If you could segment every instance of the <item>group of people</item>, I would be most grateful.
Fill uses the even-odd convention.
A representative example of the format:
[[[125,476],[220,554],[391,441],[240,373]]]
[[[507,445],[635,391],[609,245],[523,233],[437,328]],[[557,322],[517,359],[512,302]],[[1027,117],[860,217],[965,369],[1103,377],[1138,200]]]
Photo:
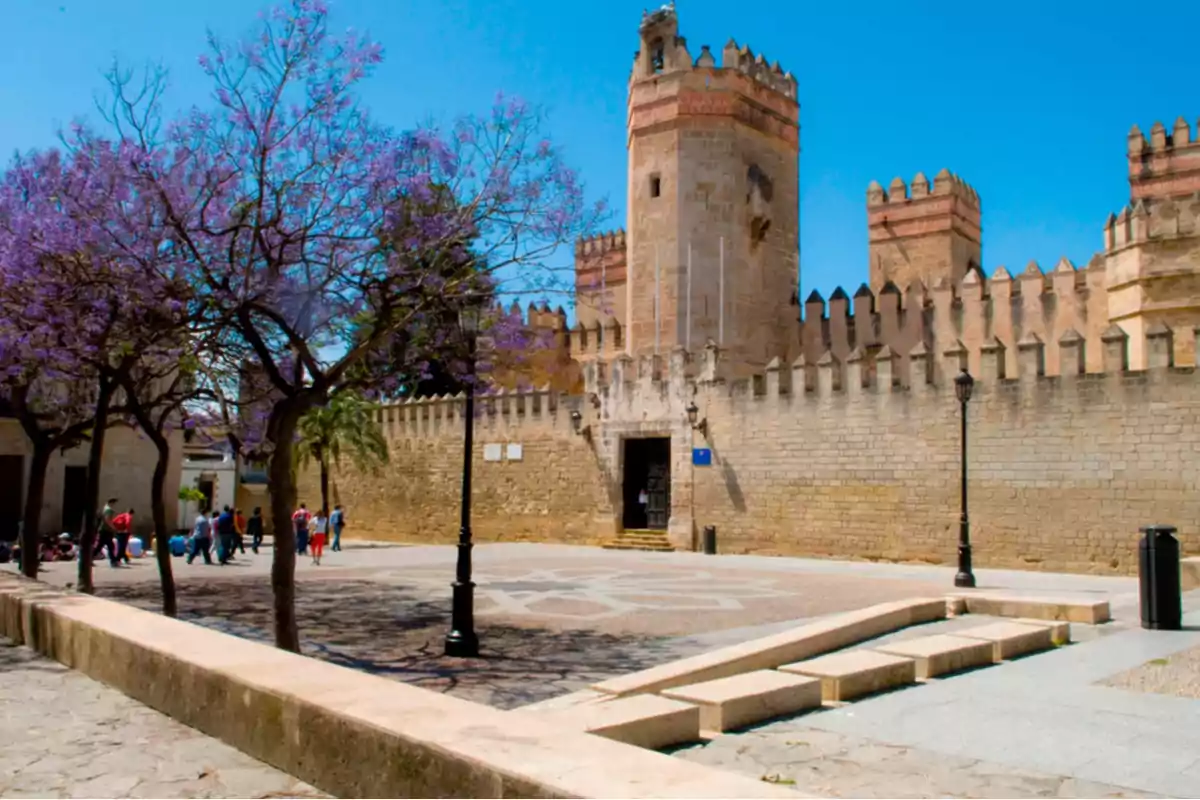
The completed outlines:
[[[197,556],[202,556],[206,564],[213,564],[212,555],[215,548],[219,565],[225,565],[234,559],[235,550],[245,554],[245,537],[250,536],[252,551],[257,554],[263,538],[263,522],[261,507],[254,508],[251,516],[248,520],[239,509],[233,509],[226,504],[221,511],[202,512],[198,515],[188,536],[177,535],[170,540],[169,544],[173,557],[186,556],[187,563],[191,565]]]
[[[251,549],[257,555],[265,533],[261,507],[254,508],[250,519],[244,517],[241,510],[226,506],[220,511],[202,512],[197,516],[190,534],[186,537],[179,535],[169,540],[173,556],[185,556],[189,565],[198,557],[203,557],[206,564],[213,564],[212,553],[215,548],[219,565],[224,565],[233,560],[235,551],[245,552],[245,538],[249,536]],[[313,565],[320,565],[327,539],[332,532],[331,551],[341,551],[341,533],[347,525],[345,511],[339,503],[331,514],[322,509],[313,515],[302,502],[290,518],[296,535],[296,549],[298,556],[311,553]]]
[[[326,508],[322,508],[314,515],[308,511],[305,504],[301,503],[292,516],[292,522],[295,533],[297,555],[306,555],[311,548],[312,561],[313,565],[320,565],[326,541],[331,529],[333,534],[331,551],[341,551],[340,537],[346,525],[345,513],[341,505],[335,505],[333,512],[329,514]]]

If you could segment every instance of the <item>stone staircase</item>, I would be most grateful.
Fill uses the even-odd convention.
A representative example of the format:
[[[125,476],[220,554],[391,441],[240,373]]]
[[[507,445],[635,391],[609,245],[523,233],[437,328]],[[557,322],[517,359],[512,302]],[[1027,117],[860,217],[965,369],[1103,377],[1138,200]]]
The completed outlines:
[[[625,530],[618,533],[616,537],[601,544],[603,549],[616,550],[670,552],[675,550],[670,544],[665,530]]]

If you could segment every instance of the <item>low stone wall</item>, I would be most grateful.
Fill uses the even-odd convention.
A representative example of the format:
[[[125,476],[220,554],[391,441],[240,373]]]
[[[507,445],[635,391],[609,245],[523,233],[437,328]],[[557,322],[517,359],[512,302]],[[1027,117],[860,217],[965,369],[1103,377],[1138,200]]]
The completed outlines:
[[[0,577],[0,633],[114,687],[145,704],[334,795],[352,797],[798,797],[795,792],[587,734],[567,731],[548,721],[521,716],[336,666],[102,599],[53,590],[40,583],[6,575]]]

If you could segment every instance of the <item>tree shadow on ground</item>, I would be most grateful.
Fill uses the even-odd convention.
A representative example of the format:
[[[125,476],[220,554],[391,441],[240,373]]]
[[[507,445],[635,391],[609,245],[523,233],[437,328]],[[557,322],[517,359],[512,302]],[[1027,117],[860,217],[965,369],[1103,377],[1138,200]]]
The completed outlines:
[[[27,647],[16,646],[10,639],[0,636],[0,672],[26,672],[35,671],[55,673],[62,673],[68,671],[65,667],[36,653]]]
[[[630,635],[616,635],[583,629],[546,629],[483,617],[476,620],[481,652],[479,658],[459,659],[443,656],[444,638],[450,627],[450,599],[423,596],[419,589],[361,580],[315,580],[296,582],[296,607],[304,654],[350,668],[506,709],[542,700],[583,687],[598,680],[664,663],[682,655],[669,639]],[[271,587],[265,583],[240,579],[182,583],[178,589],[179,618],[269,645],[273,643]],[[99,592],[107,597],[155,612],[159,611],[158,587],[142,584],[104,586]]]

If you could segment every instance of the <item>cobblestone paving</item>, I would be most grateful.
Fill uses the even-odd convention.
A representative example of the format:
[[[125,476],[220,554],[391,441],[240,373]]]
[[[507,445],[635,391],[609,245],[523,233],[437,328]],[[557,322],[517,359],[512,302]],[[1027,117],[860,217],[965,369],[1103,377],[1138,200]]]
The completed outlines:
[[[548,629],[524,620],[511,621],[482,616],[476,621],[482,647],[480,659],[453,659],[443,656],[444,637],[450,626],[449,606],[439,598],[431,598],[414,588],[404,589],[372,581],[308,580],[297,584],[297,610],[304,654],[323,660],[501,708],[512,708],[576,690],[605,678],[648,667],[707,649],[700,643],[675,642],[668,638],[603,632],[584,628]],[[180,618],[253,640],[272,643],[271,588],[260,581],[216,580],[207,583],[187,582],[179,587]],[[159,596],[156,587],[130,584],[103,588],[101,595],[156,611]]]
[[[801,791],[835,797],[890,798],[955,797],[981,798],[1025,798],[1030,797],[1087,798],[1155,797],[1125,788],[1041,773],[912,747],[894,746],[865,738],[807,728],[801,718],[774,723],[677,751],[676,755],[687,760],[742,773],[768,781],[794,786]]]
[[[117,691],[0,638],[0,670],[4,675],[5,691],[0,694],[0,795],[6,798],[29,797],[237,798],[326,797],[310,786],[140,704]]]

